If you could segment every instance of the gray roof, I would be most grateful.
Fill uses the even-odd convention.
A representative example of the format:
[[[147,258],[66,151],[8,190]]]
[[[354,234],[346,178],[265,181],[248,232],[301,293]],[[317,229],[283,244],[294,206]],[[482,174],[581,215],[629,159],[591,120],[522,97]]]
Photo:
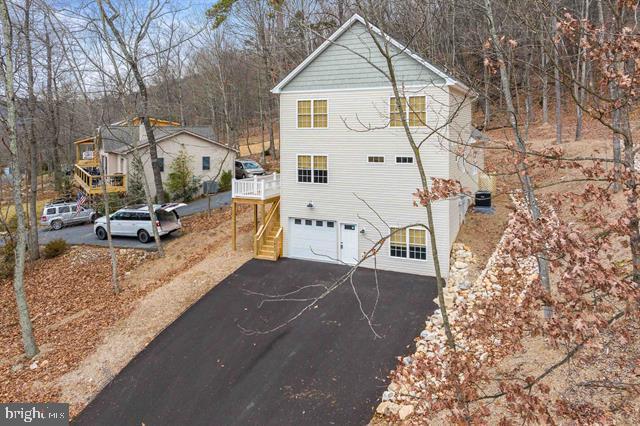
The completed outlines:
[[[103,148],[105,152],[121,152],[129,150],[133,147],[133,142],[136,141],[140,144],[140,130],[139,126],[106,126],[102,132],[102,136]],[[212,128],[208,126],[187,126],[183,127],[171,126],[163,126],[152,129],[156,140],[167,137],[182,131],[187,131],[215,142],[215,136]]]

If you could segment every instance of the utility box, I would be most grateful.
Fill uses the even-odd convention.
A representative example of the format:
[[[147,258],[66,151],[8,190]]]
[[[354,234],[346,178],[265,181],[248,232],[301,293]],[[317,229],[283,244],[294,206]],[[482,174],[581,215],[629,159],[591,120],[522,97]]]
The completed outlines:
[[[492,202],[491,192],[487,191],[477,191],[475,194],[475,206],[478,207],[487,207],[491,208]]]
[[[217,182],[213,180],[208,180],[210,181],[203,181],[203,194],[213,194],[218,192],[219,186],[218,182]]]

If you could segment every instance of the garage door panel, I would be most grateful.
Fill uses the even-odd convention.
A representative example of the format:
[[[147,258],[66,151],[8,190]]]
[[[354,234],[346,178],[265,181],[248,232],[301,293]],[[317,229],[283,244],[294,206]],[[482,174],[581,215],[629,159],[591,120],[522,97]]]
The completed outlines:
[[[328,221],[311,219],[295,218],[291,218],[290,223],[289,256],[299,258],[317,260],[329,260],[337,258],[337,230],[335,221],[329,221],[333,223],[333,227],[328,226]]]

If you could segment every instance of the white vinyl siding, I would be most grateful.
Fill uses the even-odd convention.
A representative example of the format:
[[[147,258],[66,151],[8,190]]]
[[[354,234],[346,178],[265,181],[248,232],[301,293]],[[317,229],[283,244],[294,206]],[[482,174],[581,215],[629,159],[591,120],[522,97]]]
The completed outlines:
[[[388,226],[378,218],[377,213],[388,223],[404,226],[427,222],[424,208],[414,206],[414,193],[421,183],[416,164],[396,164],[396,157],[414,157],[403,129],[384,128],[368,132],[357,132],[347,127],[357,127],[359,122],[368,123],[373,127],[384,127],[388,119],[387,113],[391,91],[387,89],[369,90],[322,92],[331,108],[327,129],[318,130],[298,129],[296,123],[296,104],[301,95],[284,93],[280,95],[281,166],[281,214],[285,240],[284,255],[288,257],[288,245],[291,235],[288,228],[290,218],[305,218],[357,224],[359,232],[359,253],[366,251],[379,236],[374,226],[385,231]],[[449,156],[446,143],[447,127],[441,131],[442,139],[434,135],[421,146],[421,153],[425,168],[430,176],[449,178]],[[423,86],[411,92],[407,89],[407,96],[426,95],[428,125],[433,128],[447,123],[449,111],[447,107],[449,96],[447,87]],[[325,154],[329,160],[330,176],[327,184],[311,185],[297,182],[297,167],[298,155]],[[388,250],[381,250],[377,258],[377,266],[382,269],[425,275],[435,274],[428,244],[426,260],[414,260],[390,257]],[[441,267],[446,276],[448,270],[450,205],[447,200],[435,202],[433,208],[435,226],[438,231],[437,241]],[[385,156],[386,162],[372,164],[367,161],[369,156]],[[411,130],[418,138],[427,134],[428,128],[415,128]],[[317,93],[309,92],[304,98],[313,99]],[[373,261],[368,261],[363,266],[373,267]],[[367,207],[358,197],[367,202],[371,208]],[[313,208],[306,207],[311,201]]]
[[[365,26],[357,22],[340,37],[283,88],[283,91],[296,91],[385,87],[390,85],[387,78],[370,64],[369,61],[384,70],[387,66],[383,57],[378,52],[377,48]],[[399,54],[400,50],[390,45],[392,53],[395,71],[398,81],[402,81],[406,85],[422,85],[433,82],[437,84],[444,84],[444,80],[412,58],[407,55]]]

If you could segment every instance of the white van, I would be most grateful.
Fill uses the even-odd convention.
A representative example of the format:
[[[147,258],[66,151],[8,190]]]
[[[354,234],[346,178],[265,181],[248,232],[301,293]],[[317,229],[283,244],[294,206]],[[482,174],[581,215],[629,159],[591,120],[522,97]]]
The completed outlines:
[[[126,207],[117,211],[110,216],[111,236],[126,236],[137,237],[140,242],[147,243],[153,239],[152,226],[149,212],[147,205],[138,205],[130,207]],[[181,223],[178,215],[175,210],[179,207],[186,206],[184,203],[170,203],[161,205],[154,205],[154,209],[157,219],[156,224],[160,237],[169,234],[181,228]],[[94,231],[98,239],[103,240],[107,238],[106,221],[105,216],[95,220]]]

